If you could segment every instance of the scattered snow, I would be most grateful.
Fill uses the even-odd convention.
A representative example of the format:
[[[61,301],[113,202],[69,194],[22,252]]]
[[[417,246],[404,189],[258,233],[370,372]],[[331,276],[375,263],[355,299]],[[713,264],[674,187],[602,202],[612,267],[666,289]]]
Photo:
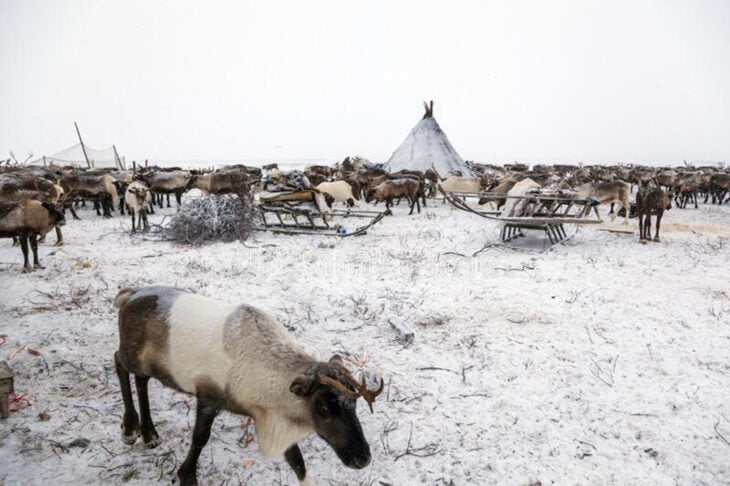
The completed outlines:
[[[43,270],[21,275],[22,251],[0,240],[0,334],[7,334],[0,356],[5,360],[22,344],[39,350],[39,356],[23,351],[11,358],[17,394],[26,394],[32,405],[0,422],[0,484],[145,484],[170,481],[186,454],[195,413],[194,400],[151,381],[152,413],[163,443],[155,449],[121,443],[122,400],[111,358],[117,344],[116,317],[111,303],[120,286],[173,285],[234,303],[249,302],[273,314],[310,350],[325,359],[335,352],[367,353],[368,365],[384,374],[386,387],[370,414],[361,402],[359,414],[373,453],[372,465],[361,471],[346,469],[322,440],[311,436],[300,445],[310,474],[317,484],[455,484],[730,484],[730,251],[730,206],[701,205],[700,209],[670,210],[662,226],[663,243],[638,244],[638,237],[585,228],[563,244],[545,248],[541,237],[532,235],[512,245],[498,244],[496,224],[431,201],[421,215],[408,216],[404,205],[362,237],[287,236],[260,232],[244,243],[218,243],[196,248],[130,236],[128,218],[100,219],[89,209],[65,227],[66,246],[40,248]],[[297,484],[284,459],[262,459],[255,444],[238,442],[248,432],[240,417],[224,412],[215,422],[211,439],[201,456],[198,473],[203,484]],[[407,348],[398,343],[388,320],[401,323],[415,332],[415,341]],[[174,209],[149,217],[156,224]]]

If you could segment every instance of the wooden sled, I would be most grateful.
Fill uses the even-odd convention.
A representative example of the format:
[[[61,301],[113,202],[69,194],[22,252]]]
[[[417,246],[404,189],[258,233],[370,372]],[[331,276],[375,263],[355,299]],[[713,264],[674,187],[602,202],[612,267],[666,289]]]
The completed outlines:
[[[569,225],[602,224],[601,218],[590,218],[591,210],[597,201],[589,199],[582,199],[538,193],[518,196],[508,196],[504,194],[498,194],[482,193],[481,197],[491,197],[497,199],[510,199],[513,203],[517,199],[515,206],[520,208],[519,215],[511,216],[494,211],[483,211],[473,208],[467,204],[462,194],[446,192],[439,184],[438,189],[450,204],[457,208],[501,223],[500,239],[505,243],[523,235],[522,230],[534,230],[543,231],[550,244],[555,244],[568,238],[568,232],[564,226]]]
[[[366,234],[368,229],[383,219],[391,211],[387,210],[382,212],[374,211],[329,209],[325,212],[320,211],[315,205],[305,205],[301,203],[313,203],[315,191],[305,189],[278,193],[262,193],[259,199],[258,208],[263,225],[255,229],[293,235],[308,234],[342,237],[357,236]],[[365,224],[349,229],[345,222],[346,220],[366,219]]]

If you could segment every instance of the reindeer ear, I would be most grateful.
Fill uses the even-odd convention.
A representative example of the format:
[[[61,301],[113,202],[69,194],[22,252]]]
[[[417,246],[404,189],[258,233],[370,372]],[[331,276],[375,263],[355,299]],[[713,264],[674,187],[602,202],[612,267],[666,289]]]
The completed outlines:
[[[334,354],[329,360],[330,363],[335,363],[342,364],[343,362],[342,357],[338,354]]]
[[[294,379],[290,385],[290,391],[296,395],[300,397],[304,397],[308,396],[311,392],[313,387],[314,381],[313,379],[305,375],[301,375]]]

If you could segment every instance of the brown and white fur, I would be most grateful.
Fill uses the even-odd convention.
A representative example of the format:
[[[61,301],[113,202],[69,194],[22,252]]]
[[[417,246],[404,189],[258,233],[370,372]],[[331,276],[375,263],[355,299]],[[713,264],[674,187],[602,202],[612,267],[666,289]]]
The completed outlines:
[[[31,177],[8,177],[0,180],[0,202],[21,201],[25,199],[31,199],[52,204],[57,204],[60,200],[64,192],[63,188],[59,185],[38,176]],[[61,246],[64,244],[62,231],[60,226],[55,226],[56,240],[55,246]],[[43,243],[45,240],[45,233],[39,235],[38,243]]]
[[[150,230],[147,214],[147,209],[152,206],[152,198],[151,193],[146,184],[140,181],[133,181],[128,186],[125,192],[124,199],[132,219],[132,233],[136,232],[138,228],[141,232],[146,232]],[[138,222],[135,226],[135,217],[137,215]]]
[[[169,194],[174,194],[178,205],[181,206],[182,195],[186,190],[192,175],[189,171],[177,170],[168,171],[150,170],[140,175],[142,179],[148,185],[153,195],[157,195],[168,194],[167,207],[171,207],[169,200]],[[161,196],[157,201],[160,207],[163,207]]]
[[[246,305],[234,305],[168,287],[122,289],[114,300],[119,312],[120,346],[114,357],[125,407],[123,426],[123,441],[129,444],[134,443],[140,432],[147,447],[157,446],[159,439],[150,416],[146,381],[154,377],[166,385],[197,397],[197,414],[190,451],[177,473],[182,486],[197,484],[196,469],[198,456],[208,440],[212,423],[219,411],[224,410],[253,417],[261,452],[265,455],[284,455],[302,484],[310,484],[297,442],[314,431],[331,446],[346,466],[361,469],[371,461],[370,451],[357,417],[355,399],[347,397],[334,387],[321,382],[323,375],[343,382],[343,368],[338,356],[327,362],[319,362],[297,345],[278,322],[256,308]],[[134,373],[141,415],[140,421],[132,401],[129,373]]]
[[[340,202],[344,203],[349,207],[354,207],[356,198],[359,202],[360,196],[359,192],[354,192],[350,183],[340,180],[342,181],[323,182],[317,185],[316,189],[331,196],[335,203]]]
[[[589,182],[577,187],[578,197],[584,199],[592,198],[598,200],[600,204],[615,203],[625,209],[625,218],[623,224],[627,225],[630,212],[630,206],[631,184],[621,181],[616,180],[608,182]],[[611,221],[615,220],[617,210],[611,213]]]
[[[28,199],[20,201],[0,203],[0,237],[18,237],[24,257],[23,273],[27,273],[42,267],[38,257],[37,238],[45,234],[55,227],[65,225],[65,218],[61,207],[50,203]],[[28,245],[29,241],[33,254],[33,268],[29,264]]]

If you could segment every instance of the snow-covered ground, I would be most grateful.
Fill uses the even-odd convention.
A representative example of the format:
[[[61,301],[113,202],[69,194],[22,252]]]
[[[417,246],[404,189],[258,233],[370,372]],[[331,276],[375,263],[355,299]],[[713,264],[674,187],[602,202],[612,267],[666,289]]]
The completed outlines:
[[[403,205],[363,237],[288,236],[257,232],[249,241],[192,248],[128,235],[129,219],[103,220],[88,210],[65,227],[66,247],[41,246],[43,270],[21,275],[22,254],[6,240],[0,240],[0,334],[8,335],[0,350],[15,371],[15,389],[33,403],[0,422],[0,485],[169,483],[187,451],[194,417],[194,400],[153,382],[150,391],[153,415],[163,443],[155,449],[124,445],[120,438],[122,402],[111,358],[117,344],[116,317],[111,302],[120,287],[168,284],[231,302],[249,302],[278,317],[305,347],[324,359],[343,350],[363,357],[385,377],[386,389],[376,402],[374,415],[360,402],[360,417],[374,456],[370,466],[360,471],[346,469],[322,440],[311,436],[300,445],[311,477],[319,484],[345,485],[584,484],[730,484],[730,205],[671,210],[664,218],[662,243],[638,244],[638,237],[586,228],[564,243],[546,249],[536,236],[508,246],[498,244],[495,223],[436,204],[409,218]],[[296,484],[296,478],[282,458],[260,458],[255,441],[245,446],[238,442],[247,432],[241,417],[223,413],[215,422],[211,439],[200,458],[198,474],[203,484]],[[404,323],[415,332],[415,341],[407,348],[397,342],[389,321]],[[38,351],[14,353],[22,344]]]

